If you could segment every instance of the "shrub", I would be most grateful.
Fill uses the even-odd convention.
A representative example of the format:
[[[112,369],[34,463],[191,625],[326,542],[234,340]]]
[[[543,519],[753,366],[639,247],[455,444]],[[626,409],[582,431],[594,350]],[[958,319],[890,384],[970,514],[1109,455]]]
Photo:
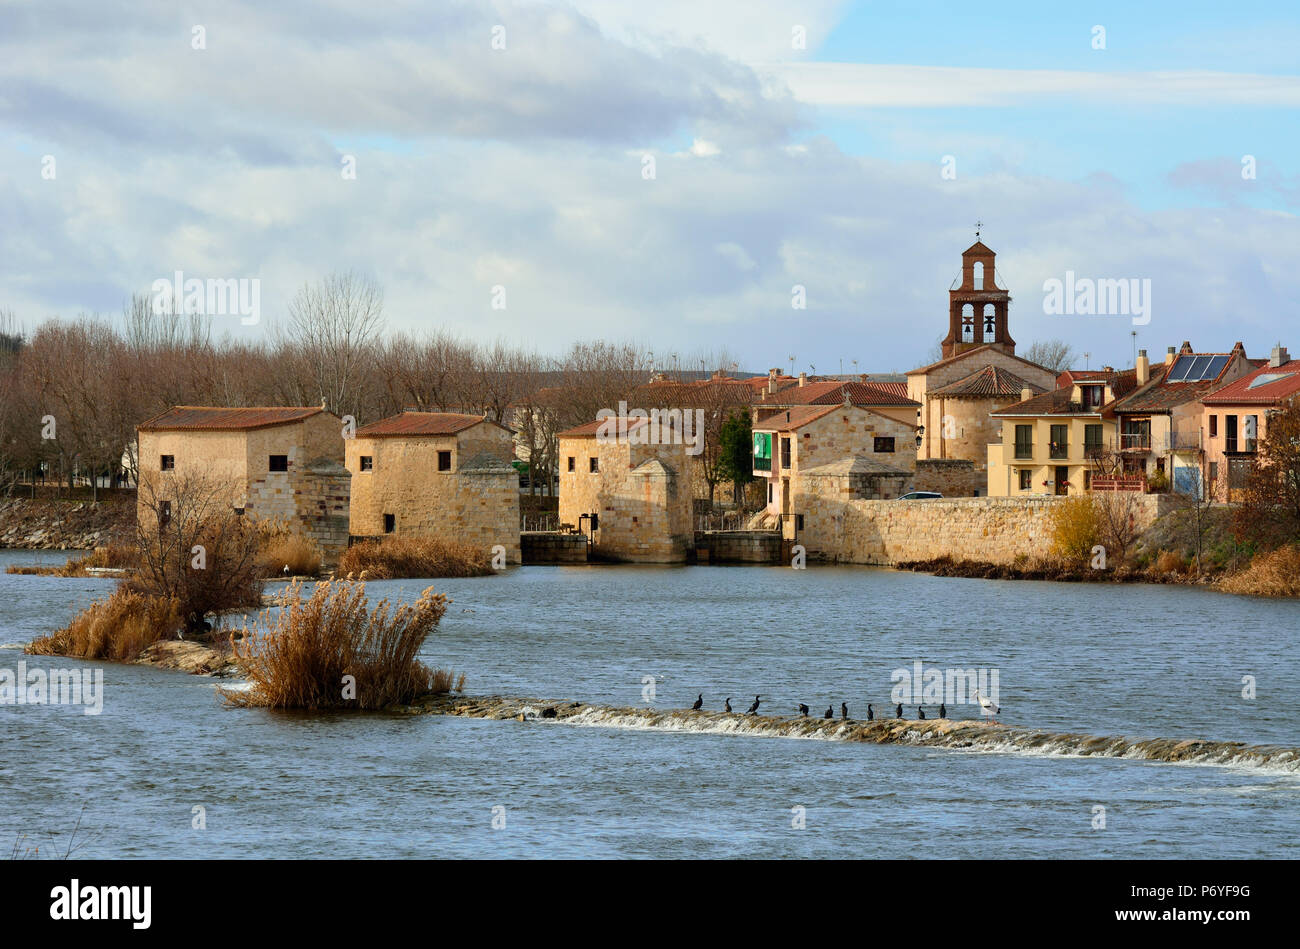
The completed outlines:
[[[1064,559],[1071,561],[1087,560],[1091,555],[1092,549],[1098,542],[1100,530],[1097,510],[1090,496],[1071,496],[1057,503],[1051,511],[1053,552]]]
[[[363,577],[367,580],[482,576],[492,573],[490,553],[482,548],[462,543],[434,538],[393,535],[378,541],[364,541],[349,548],[340,559],[337,572],[342,576]]]
[[[1300,597],[1300,547],[1289,545],[1268,553],[1258,554],[1244,570],[1226,577],[1218,583],[1218,589],[1228,593],[1273,596]]]
[[[189,629],[203,629],[206,614],[260,605],[262,588],[259,565],[260,531],[246,519],[236,514],[219,484],[192,475],[163,480],[142,478],[139,488],[140,513],[137,529],[138,565],[134,574],[122,583],[131,592],[176,600]]]
[[[241,663],[252,688],[241,692],[223,691],[223,697],[232,706],[319,709],[339,708],[380,709],[449,685],[452,673],[438,673],[416,660],[419,649],[446,612],[448,600],[428,587],[414,604],[401,604],[391,611],[387,598],[368,611],[364,582],[328,581],[317,584],[312,596],[304,601],[296,586],[293,599],[272,622],[269,610],[260,617],[259,628],[234,645],[235,656]],[[352,691],[343,677],[352,676]]]
[[[107,599],[96,601],[75,617],[69,626],[31,642],[24,651],[38,655],[56,655],[87,659],[130,661],[155,642],[172,637],[183,624],[179,604],[174,599],[147,596],[119,589]]]
[[[1155,559],[1153,569],[1157,573],[1184,573],[1188,566],[1188,561],[1184,555],[1175,551],[1161,550]]]

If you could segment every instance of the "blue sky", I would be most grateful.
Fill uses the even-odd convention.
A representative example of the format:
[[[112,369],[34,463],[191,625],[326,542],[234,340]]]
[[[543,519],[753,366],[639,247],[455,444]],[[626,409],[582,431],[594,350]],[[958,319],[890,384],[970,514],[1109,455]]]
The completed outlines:
[[[1300,121],[1300,13],[1286,3],[851,3],[835,0],[476,2],[237,0],[193,11],[159,0],[113,9],[83,0],[18,0],[0,9],[0,304],[28,323],[86,312],[119,314],[126,298],[170,274],[261,280],[263,322],[214,321],[233,336],[268,333],[302,282],[346,268],[373,274],[385,289],[388,326],[413,331],[442,326],[484,341],[502,338],[556,354],[580,338],[634,339],[661,353],[725,352],[747,369],[787,365],[898,371],[923,363],[946,328],[946,293],[979,218],[1013,298],[1010,329],[1020,343],[1060,336],[1097,364],[1131,360],[1131,321],[1120,316],[1060,317],[1043,313],[1043,282],[1065,275],[1152,280],[1153,315],[1138,342],[1157,353],[1188,338],[1201,349],[1225,350],[1240,338],[1254,356],[1291,332],[1300,284]],[[807,310],[791,309],[793,286],[806,288]],[[490,308],[495,286],[507,288],[507,309]],[[344,155],[356,160],[355,181],[338,173]],[[40,175],[45,155],[58,162],[54,180]],[[1242,156],[1252,156],[1257,177],[1242,178]],[[808,34],[805,50],[790,43],[796,25]],[[1093,49],[1094,26],[1105,27],[1105,49]],[[490,45],[499,25],[506,48]],[[957,176],[940,174],[949,155]]]

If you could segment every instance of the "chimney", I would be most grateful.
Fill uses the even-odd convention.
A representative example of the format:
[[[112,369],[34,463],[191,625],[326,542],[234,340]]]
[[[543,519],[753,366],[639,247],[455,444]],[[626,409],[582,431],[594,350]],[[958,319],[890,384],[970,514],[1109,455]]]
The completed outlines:
[[[1286,348],[1281,346],[1280,342],[1272,349],[1269,362],[1270,368],[1277,368],[1290,361],[1290,357]]]
[[[801,371],[798,378],[798,384],[801,388],[807,384],[807,376],[806,372]]]
[[[1150,365],[1146,349],[1140,349],[1137,354],[1136,363],[1136,382],[1137,386],[1144,386],[1150,379]]]
[[[1021,388],[1021,402],[1027,401],[1033,397],[1033,392],[1031,388],[1027,386]]]
[[[859,381],[866,384],[869,380],[869,375],[864,373],[860,375]]]
[[[774,393],[776,390],[776,381],[780,373],[780,368],[769,368],[768,378],[767,393]]]
[[[1174,346],[1168,346],[1165,361],[1165,366],[1171,366],[1175,360],[1176,356],[1176,351]]]

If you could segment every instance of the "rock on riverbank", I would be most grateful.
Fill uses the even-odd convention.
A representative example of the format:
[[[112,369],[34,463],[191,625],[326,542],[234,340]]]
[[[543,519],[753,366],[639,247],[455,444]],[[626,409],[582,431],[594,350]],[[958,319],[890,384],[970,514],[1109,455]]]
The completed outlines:
[[[43,499],[12,498],[0,501],[0,548],[39,549],[90,549],[115,543],[128,543],[134,534],[135,504],[128,498],[107,498],[97,503],[86,501],[64,501]]]

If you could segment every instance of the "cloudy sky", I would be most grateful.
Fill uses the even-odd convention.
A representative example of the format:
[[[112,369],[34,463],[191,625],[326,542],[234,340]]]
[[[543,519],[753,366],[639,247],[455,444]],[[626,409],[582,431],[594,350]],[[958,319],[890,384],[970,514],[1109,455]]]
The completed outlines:
[[[780,365],[823,372],[906,369],[925,361],[947,322],[947,293],[979,219],[1012,296],[1011,331],[1020,343],[1061,336],[1094,365],[1132,363],[1131,318],[1044,314],[1044,281],[1065,276],[1150,279],[1152,313],[1136,340],[1155,354],[1188,338],[1201,350],[1227,350],[1239,338],[1257,356],[1279,339],[1300,351],[1300,15],[1292,2],[936,3],[817,0],[573,0],[567,3],[358,0],[5,0],[0,5],[0,302],[30,324],[54,315],[119,314],[126,298],[180,269],[187,277],[260,279],[262,322],[216,321],[233,335],[266,333],[301,283],[339,269],[370,273],[384,286],[390,327],[438,327],[558,353],[578,338],[635,339],[661,354],[726,348],[748,370]],[[806,287],[807,309],[791,308],[793,286]],[[496,287],[505,287],[505,309],[492,307]]]

